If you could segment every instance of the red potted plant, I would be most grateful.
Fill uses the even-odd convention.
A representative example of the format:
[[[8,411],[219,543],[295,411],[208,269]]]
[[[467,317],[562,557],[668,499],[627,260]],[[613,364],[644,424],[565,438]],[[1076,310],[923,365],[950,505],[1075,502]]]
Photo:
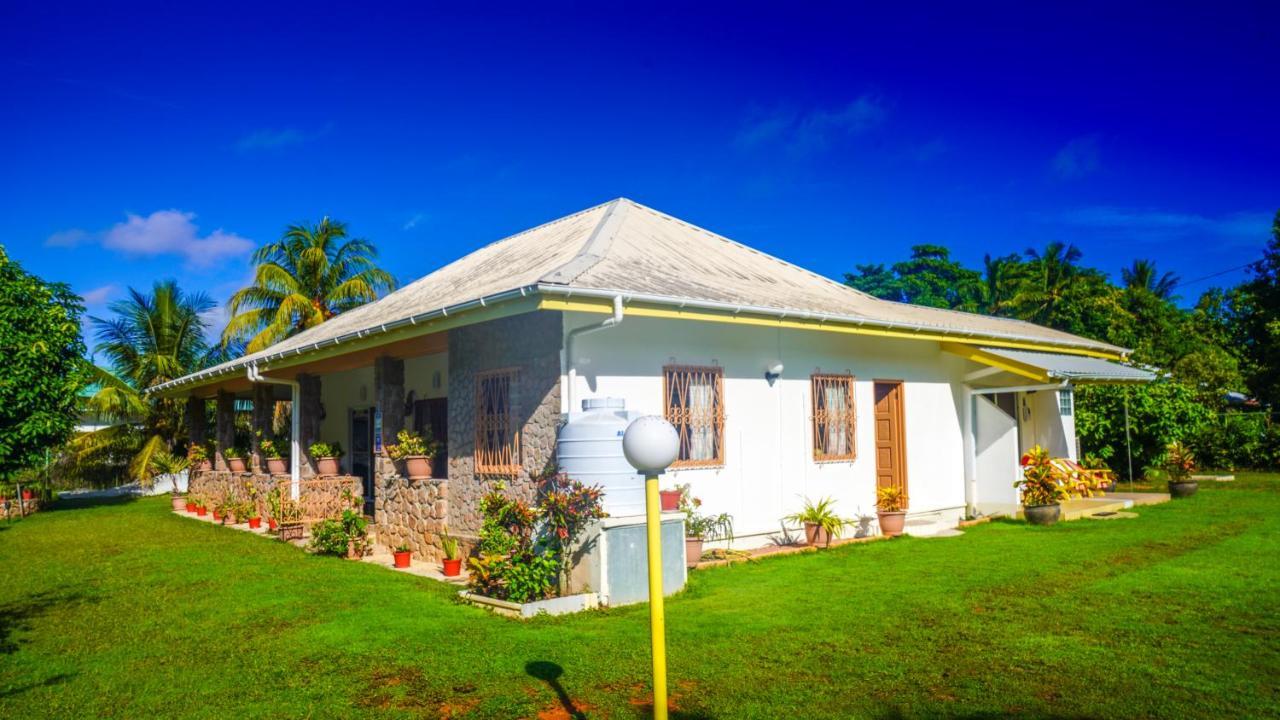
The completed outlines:
[[[317,474],[323,476],[334,476],[340,474],[339,460],[344,453],[340,443],[315,442],[309,447],[309,451],[317,466]]]
[[[194,508],[195,514],[199,517],[206,517],[208,510],[207,503],[203,498],[197,497],[194,502]]]
[[[186,500],[185,506],[186,512],[193,514],[196,512],[196,502],[189,497]]]
[[[442,534],[441,543],[441,547],[443,555],[442,568],[443,575],[447,577],[455,577],[460,575],[462,560],[458,541],[447,533]]]
[[[664,512],[678,511],[681,497],[684,491],[679,487],[674,489],[659,490],[661,509]]]
[[[407,544],[402,544],[393,551],[395,568],[410,568],[412,555],[410,548]]]
[[[1053,466],[1047,451],[1037,444],[1020,459],[1024,476],[1014,485],[1019,488],[1024,517],[1030,524],[1045,526],[1055,524],[1060,519],[1060,503],[1070,497],[1062,476]]]

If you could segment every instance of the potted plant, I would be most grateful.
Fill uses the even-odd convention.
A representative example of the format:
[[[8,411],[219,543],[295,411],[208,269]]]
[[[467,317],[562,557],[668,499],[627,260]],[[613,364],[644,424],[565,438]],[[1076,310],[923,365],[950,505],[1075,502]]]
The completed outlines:
[[[187,512],[192,514],[196,513],[197,505],[195,500],[193,496],[189,495],[185,498],[185,508]]]
[[[283,444],[278,440],[270,438],[264,438],[259,441],[259,449],[266,461],[267,465],[267,469],[270,474],[285,474],[289,472],[287,460],[283,452]]]
[[[1045,526],[1051,525],[1057,522],[1061,515],[1060,503],[1069,497],[1069,493],[1058,472],[1052,465],[1048,452],[1041,446],[1037,445],[1020,458],[1024,476],[1014,484],[1019,489],[1025,517],[1030,524]]]
[[[454,577],[460,575],[462,561],[459,544],[457,540],[446,532],[441,536],[441,547],[443,555],[442,567],[442,574],[447,577]]]
[[[171,493],[171,503],[173,511],[182,511],[186,505],[185,494],[179,489],[178,476],[189,469],[190,463],[187,458],[173,454],[165,450],[160,450],[152,456],[150,466],[152,482],[156,476],[168,476],[172,482]]]
[[[349,559],[356,559],[366,554],[368,548],[367,533],[368,521],[362,514],[354,510],[348,509],[343,511],[341,519],[326,519],[314,525],[311,530],[311,548],[322,553],[343,556]]]
[[[282,494],[279,487],[275,487],[268,493],[267,498],[268,526],[270,531],[275,532],[278,528],[278,524],[282,509]]]
[[[678,511],[682,494],[682,489],[678,487],[673,489],[664,489],[659,491],[661,511],[666,512]]]
[[[686,566],[690,568],[696,567],[701,559],[705,542],[722,539],[731,540],[733,536],[732,517],[726,513],[715,515],[704,515],[698,512],[702,503],[700,499],[691,495],[690,486],[686,484],[678,487],[681,495],[678,509],[683,510],[686,516],[685,531]]]
[[[815,503],[804,497],[804,506],[801,511],[784,517],[784,521],[803,525],[807,545],[814,546],[818,545],[829,546],[832,539],[839,537],[848,521],[836,515],[833,509],[835,502],[832,498],[822,498]]]
[[[429,479],[431,475],[431,461],[437,451],[436,444],[430,437],[429,432],[426,438],[403,428],[397,435],[397,445],[387,446],[387,454],[394,461],[403,462],[406,476],[411,480]]]
[[[192,467],[199,471],[206,471],[212,469],[211,453],[205,445],[197,444],[192,444],[188,450],[188,459]]]
[[[228,465],[228,469],[234,473],[242,473],[246,471],[245,458],[247,454],[241,446],[233,445],[223,450],[223,454]]]
[[[408,568],[411,564],[412,552],[408,545],[402,543],[393,551],[394,561],[394,567],[399,568]]]
[[[316,463],[318,475],[340,475],[339,461],[344,453],[340,443],[315,442],[309,448],[309,453]]]
[[[202,497],[197,497],[194,504],[195,506],[195,512],[198,517],[205,517],[208,512],[208,502]]]
[[[1167,446],[1164,462],[1164,468],[1168,475],[1168,486],[1171,498],[1186,498],[1195,494],[1198,489],[1198,482],[1190,478],[1196,467],[1196,460],[1193,454],[1180,442],[1175,441]]]
[[[905,522],[905,495],[900,487],[894,486],[886,486],[878,489],[876,502],[878,522],[881,533],[888,537],[897,537],[903,533]]]

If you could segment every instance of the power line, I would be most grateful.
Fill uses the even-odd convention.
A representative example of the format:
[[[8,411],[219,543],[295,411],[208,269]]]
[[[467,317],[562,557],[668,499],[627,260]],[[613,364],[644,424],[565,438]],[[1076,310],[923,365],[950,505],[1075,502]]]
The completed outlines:
[[[1254,264],[1254,260],[1242,265],[1230,268],[1190,280],[1185,281],[1181,280],[1174,284],[1171,289],[1196,283],[1247,268]]]

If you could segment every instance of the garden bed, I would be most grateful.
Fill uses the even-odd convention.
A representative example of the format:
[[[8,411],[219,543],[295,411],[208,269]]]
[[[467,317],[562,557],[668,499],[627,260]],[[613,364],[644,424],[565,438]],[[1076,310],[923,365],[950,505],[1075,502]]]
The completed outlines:
[[[467,602],[490,610],[497,614],[524,619],[545,615],[555,616],[576,613],[596,609],[600,607],[598,594],[592,592],[559,597],[526,603],[517,603],[483,596],[467,591],[460,591],[458,596]]]

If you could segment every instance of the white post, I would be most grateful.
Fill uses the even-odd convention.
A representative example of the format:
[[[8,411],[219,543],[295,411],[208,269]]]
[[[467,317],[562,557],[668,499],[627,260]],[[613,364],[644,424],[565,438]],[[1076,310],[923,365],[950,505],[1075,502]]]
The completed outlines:
[[[290,464],[291,482],[291,499],[297,501],[300,496],[300,457],[301,453],[300,432],[300,384],[294,381],[291,385],[291,460]]]

